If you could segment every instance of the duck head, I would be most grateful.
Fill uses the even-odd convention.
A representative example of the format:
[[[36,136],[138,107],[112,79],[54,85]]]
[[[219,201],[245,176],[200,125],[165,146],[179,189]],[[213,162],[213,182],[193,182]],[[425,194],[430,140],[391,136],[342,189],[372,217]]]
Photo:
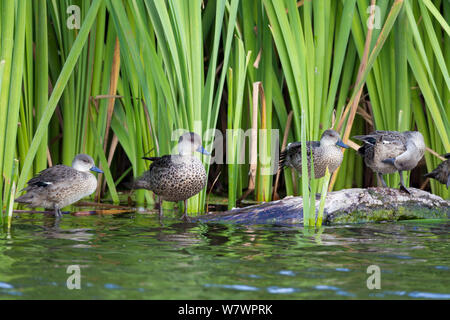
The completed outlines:
[[[199,152],[203,154],[210,155],[210,153],[205,150],[202,145],[201,137],[197,134],[193,132],[188,132],[182,135],[181,135],[178,141],[178,150],[180,155],[191,155],[195,153],[193,152]]]
[[[77,170],[82,172],[95,171],[93,172],[103,173],[103,171],[97,167],[96,167],[93,159],[91,156],[84,154],[78,154],[74,159],[72,163],[72,167]]]
[[[320,144],[325,146],[329,146],[336,145],[340,147],[347,148],[349,148],[349,146],[343,143],[338,133],[331,129],[327,129],[329,130],[324,131],[320,140]]]

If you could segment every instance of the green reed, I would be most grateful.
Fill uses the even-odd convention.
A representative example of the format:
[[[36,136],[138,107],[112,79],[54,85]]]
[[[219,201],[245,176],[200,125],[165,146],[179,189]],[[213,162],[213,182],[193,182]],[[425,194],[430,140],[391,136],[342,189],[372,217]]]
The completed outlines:
[[[0,194],[1,212],[12,212],[12,200],[28,179],[51,164],[70,164],[76,153],[90,153],[104,170],[97,197],[119,202],[117,186],[129,174],[136,178],[149,166],[141,157],[173,153],[181,129],[201,133],[208,152],[212,150],[212,129],[261,130],[254,138],[256,149],[241,148],[242,139],[233,136],[227,139],[227,173],[220,176],[224,185],[228,185],[229,208],[236,206],[239,197],[253,193],[256,201],[272,200],[273,176],[266,171],[278,161],[270,158],[276,142],[269,133],[273,129],[279,130],[279,138],[285,134],[289,110],[295,114],[287,142],[317,140],[324,130],[331,127],[339,128],[344,139],[371,130],[419,130],[424,136],[427,147],[441,154],[450,151],[449,120],[450,78],[448,73],[450,42],[450,5],[448,1],[375,0],[307,1],[171,0],[167,1],[133,0],[124,2],[109,0],[43,1],[45,2],[0,0],[0,167],[1,173]],[[310,180],[306,173],[300,178],[291,170],[284,170],[286,194],[303,194],[304,200],[305,224],[315,225],[315,193],[325,189],[329,179]],[[363,160],[353,151],[345,151],[342,165],[331,181],[329,190],[363,185]],[[67,8],[74,3],[80,8],[81,29],[69,29]],[[204,212],[205,190],[188,202],[188,213]],[[378,5],[379,28],[368,30],[370,4]],[[449,190],[435,181],[431,181],[431,191],[448,199]],[[427,171],[431,170],[442,161],[427,151],[425,156]],[[141,190],[136,193],[137,203],[154,203],[151,193]],[[117,161],[117,150],[123,150],[132,167],[124,170]],[[257,158],[254,166],[237,164],[240,158]],[[397,187],[399,175],[390,175],[387,180],[390,186]],[[208,173],[210,157],[202,157]],[[303,165],[306,166],[306,150],[302,150]],[[218,123],[219,111],[227,120]]]

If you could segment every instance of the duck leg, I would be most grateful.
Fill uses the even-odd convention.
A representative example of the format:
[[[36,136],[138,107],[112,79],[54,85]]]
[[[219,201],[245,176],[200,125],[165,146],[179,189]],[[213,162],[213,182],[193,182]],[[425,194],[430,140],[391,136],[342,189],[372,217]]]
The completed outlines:
[[[386,188],[387,188],[387,185],[383,177],[383,174],[379,173],[377,173],[378,176],[380,180],[383,187]]]
[[[161,221],[163,217],[163,211],[162,200],[161,196],[158,196],[159,208],[159,220]]]
[[[184,213],[182,217],[182,219],[186,222],[190,222],[190,220],[187,214],[187,205],[188,199],[187,199],[185,200],[184,201]]]
[[[406,187],[404,183],[402,171],[399,171],[400,179],[400,190],[407,192],[405,193],[411,194],[411,193]]]
[[[57,208],[55,208],[54,213],[56,218],[61,218],[62,216],[62,214],[61,209]]]

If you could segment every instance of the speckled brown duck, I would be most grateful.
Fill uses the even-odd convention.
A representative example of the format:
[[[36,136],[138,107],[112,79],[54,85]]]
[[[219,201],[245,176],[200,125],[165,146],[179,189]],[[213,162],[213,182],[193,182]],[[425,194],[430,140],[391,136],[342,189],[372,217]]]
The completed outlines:
[[[41,172],[35,177],[28,181],[28,186],[23,190],[28,192],[14,201],[24,204],[32,208],[41,207],[54,210],[56,217],[62,217],[61,209],[83,198],[92,194],[97,188],[97,179],[90,171],[103,173],[100,169],[95,166],[94,161],[89,155],[83,154],[79,154],[74,159],[71,167],[64,165],[57,165],[49,168]]]
[[[349,147],[341,141],[339,134],[335,131],[330,129],[323,132],[320,141],[306,141],[309,176],[311,173],[311,152],[313,156],[314,172],[315,178],[320,178],[324,176],[327,168],[328,167],[330,173],[334,172],[340,165],[343,159],[343,154],[340,147],[347,148]],[[280,155],[279,168],[290,167],[295,168],[301,175],[302,169],[301,142],[295,142],[289,144],[286,149],[282,151]]]
[[[423,156],[425,151],[425,146],[424,139],[421,133],[417,131],[408,131],[404,132],[390,131],[375,131],[367,135],[354,136],[354,138],[365,143],[358,149],[358,153],[364,158],[365,164],[377,173],[382,183],[383,187],[387,187],[386,183],[383,178],[383,174],[389,174],[399,172],[401,184],[400,189],[410,193],[406,187],[403,180],[402,171],[409,171],[416,167],[418,163]]]
[[[448,189],[450,186],[450,153],[448,153],[443,156],[448,160],[446,160],[441,163],[431,172],[424,175],[426,177],[432,178],[435,179],[441,183],[446,185]]]
[[[178,148],[179,154],[145,158],[153,162],[145,173],[134,182],[134,189],[145,189],[153,191],[158,196],[159,204],[159,214],[161,219],[163,214],[162,207],[162,201],[169,201],[173,202],[184,201],[185,210],[182,218],[189,221],[187,214],[187,200],[201,191],[206,186],[207,177],[205,169],[202,162],[193,153],[198,152],[208,155],[210,154],[202,147],[201,138],[197,133],[189,132],[180,136],[178,143]]]

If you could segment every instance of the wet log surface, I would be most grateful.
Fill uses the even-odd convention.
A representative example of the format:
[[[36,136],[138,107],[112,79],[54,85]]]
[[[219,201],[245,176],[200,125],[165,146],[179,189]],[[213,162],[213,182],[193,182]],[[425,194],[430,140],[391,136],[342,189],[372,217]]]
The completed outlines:
[[[446,219],[450,217],[450,202],[428,192],[413,188],[409,188],[411,194],[392,188],[371,188],[363,189],[355,188],[331,192],[327,195],[323,219],[323,225],[385,221],[392,221],[412,219]],[[262,224],[292,225],[303,224],[303,198],[290,196],[280,200],[231,210],[226,212],[204,215],[196,218],[196,222],[217,223]],[[319,206],[319,196],[316,200],[316,210]]]

